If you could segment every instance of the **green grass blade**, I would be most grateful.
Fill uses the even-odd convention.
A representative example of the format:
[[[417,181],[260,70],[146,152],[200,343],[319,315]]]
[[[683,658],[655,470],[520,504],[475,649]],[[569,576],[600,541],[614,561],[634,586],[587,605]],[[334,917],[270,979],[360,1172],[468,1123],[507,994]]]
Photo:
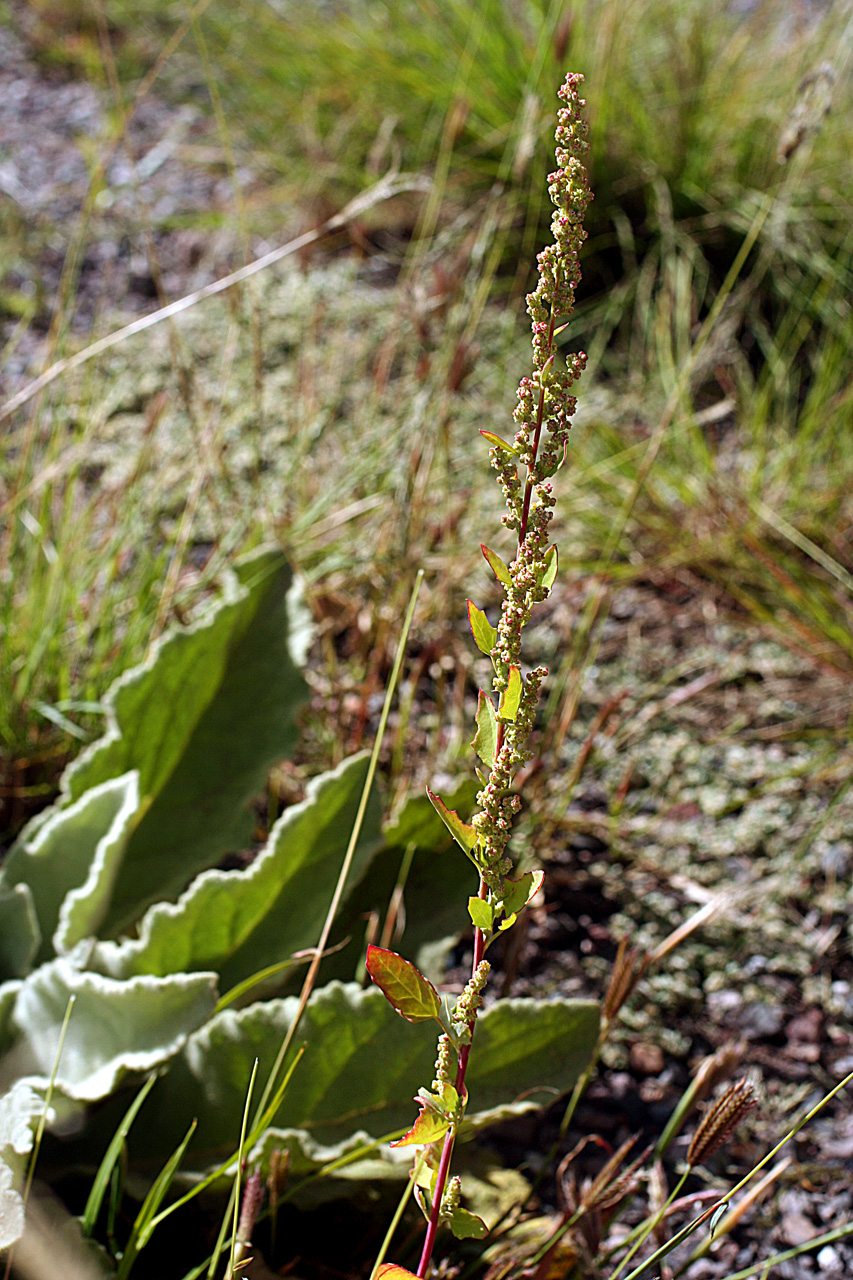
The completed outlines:
[[[166,1218],[223,1177],[238,1157],[238,1153],[234,1153],[184,1195],[158,1214],[152,1221],[152,1229]],[[256,1142],[271,1121],[281,1103],[291,1078],[305,1051],[304,1044],[295,1055],[275,1096],[250,1133],[247,1142],[249,1148]],[[198,1274],[209,1264],[206,1259]]]
[[[128,1133],[141,1107],[158,1077],[153,1073],[144,1084],[124,1116],[111,1141],[93,1182],[81,1221],[84,1236],[91,1236],[114,1168],[119,1157]]]
[[[258,1068],[258,1059],[255,1058],[247,1091],[246,1101],[244,1107],[232,1194],[234,1210],[230,1257],[226,1273],[226,1280],[232,1280],[234,1273],[236,1257],[240,1210],[240,1186],[243,1158],[246,1140],[246,1132],[251,1099]]]
[[[116,1280],[126,1280],[138,1255],[148,1242],[157,1224],[157,1211],[170,1186],[197,1125],[197,1121],[193,1120],[184,1138],[166,1163],[150,1189],[135,1220],[129,1241],[121,1259],[116,1275]]]

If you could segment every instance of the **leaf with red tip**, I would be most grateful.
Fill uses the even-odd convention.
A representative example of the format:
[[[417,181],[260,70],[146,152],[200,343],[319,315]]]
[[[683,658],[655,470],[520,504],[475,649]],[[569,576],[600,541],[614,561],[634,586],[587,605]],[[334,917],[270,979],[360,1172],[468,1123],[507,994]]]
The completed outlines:
[[[490,445],[500,450],[513,455],[518,456],[518,451],[516,447],[497,434],[490,431],[482,430],[479,432]]]
[[[469,599],[467,603],[469,622],[475,642],[480,650],[486,655],[490,655],[497,638],[497,631],[489,622],[486,614],[475,606]]]
[[[520,670],[517,666],[510,666],[509,670],[507,687],[501,695],[497,716],[499,720],[511,722],[515,721],[518,713],[523,685]]]
[[[399,1139],[388,1144],[395,1148],[410,1145],[428,1145],[440,1139],[447,1131],[450,1126],[450,1121],[445,1115],[421,1101],[419,1114],[411,1129]]]
[[[539,870],[531,872],[527,872],[516,881],[505,879],[504,884],[503,904],[507,914],[516,914],[529,904],[541,886],[544,880],[544,871]]]
[[[427,787],[427,794],[434,807],[457,842],[469,855],[476,845],[478,840],[478,834],[474,826],[463,821],[455,810],[450,810],[442,800]]]
[[[503,559],[495,552],[484,544],[481,544],[481,550],[484,557],[495,574],[496,578],[505,586],[511,586],[512,580],[509,569]]]
[[[404,1018],[411,1022],[438,1019],[441,1007],[439,996],[430,982],[415,966],[395,952],[370,944],[367,954],[366,966],[371,979],[378,986],[394,1009]]]
[[[494,706],[490,698],[480,689],[478,697],[478,706],[476,718],[477,731],[471,745],[485,765],[491,770],[494,764],[497,747],[498,733],[498,726],[497,717]]]
[[[419,1280],[416,1275],[408,1270],[396,1264],[391,1264],[385,1263],[380,1265],[376,1273],[376,1280]]]

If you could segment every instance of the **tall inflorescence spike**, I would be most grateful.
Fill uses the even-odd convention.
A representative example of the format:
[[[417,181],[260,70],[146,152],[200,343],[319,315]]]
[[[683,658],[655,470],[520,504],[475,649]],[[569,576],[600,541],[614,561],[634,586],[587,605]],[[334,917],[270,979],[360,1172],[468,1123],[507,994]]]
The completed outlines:
[[[518,549],[506,588],[493,656],[496,669],[494,688],[499,695],[506,689],[511,668],[521,663],[522,633],[536,604],[547,598],[550,589],[545,583],[549,530],[554,506],[551,479],[564,459],[576,401],[569,391],[586,365],[584,353],[571,354],[561,367],[555,359],[558,324],[572,312],[576,288],[580,279],[579,254],[586,236],[582,223],[591,194],[581,157],[588,151],[587,126],[581,113],[585,104],[578,91],[584,77],[570,73],[561,87],[556,136],[556,170],[549,175],[549,191],[554,207],[551,226],[554,242],[538,255],[538,284],[526,299],[532,327],[533,371],[521,380],[514,417],[516,454],[494,446],[489,452],[507,503],[503,523],[518,535]],[[519,807],[517,797],[507,794],[513,773],[529,756],[526,747],[546,669],[539,666],[526,677],[518,719],[506,727],[492,774],[477,799],[481,809],[473,821],[484,840],[484,879],[493,890],[510,865],[504,855],[513,816]],[[519,475],[520,464],[527,474]]]

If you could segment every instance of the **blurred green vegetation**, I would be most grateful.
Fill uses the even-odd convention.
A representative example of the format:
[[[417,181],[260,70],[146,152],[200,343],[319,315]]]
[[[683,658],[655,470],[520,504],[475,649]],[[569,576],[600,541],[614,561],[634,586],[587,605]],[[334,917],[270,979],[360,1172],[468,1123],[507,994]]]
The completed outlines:
[[[164,356],[162,378],[141,396],[134,431],[182,440],[165,493],[158,449],[144,444],[110,491],[93,482],[85,457],[116,417],[115,388],[149,360],[147,343],[86,370],[22,412],[0,450],[4,511],[16,513],[4,536],[0,647],[6,672],[0,727],[9,793],[49,787],[54,762],[97,725],[97,697],[117,671],[140,655],[168,612],[190,610],[234,550],[275,532],[322,590],[393,603],[402,566],[421,561],[452,589],[434,593],[434,626],[454,626],[455,586],[469,572],[483,506],[470,439],[478,421],[509,422],[514,384],[525,368],[521,297],[547,233],[546,175],[552,162],[554,92],[568,66],[586,75],[594,200],[579,309],[568,340],[589,350],[572,484],[558,511],[568,537],[560,570],[608,581],[684,569],[836,672],[853,667],[853,484],[851,348],[853,276],[853,170],[849,162],[853,22],[841,3],[802,18],[780,5],[618,0],[572,4],[557,0],[350,0],[346,3],[202,0],[192,9],[170,0],[104,0],[85,12],[72,0],[32,0],[22,25],[30,50],[47,73],[84,77],[128,106],[154,67],[153,93],[197,105],[215,118],[224,167],[236,145],[258,179],[232,222],[274,241],[283,210],[301,226],[318,223],[391,168],[430,176],[432,193],[377,210],[358,226],[360,253],[377,254],[397,279],[397,289],[360,289],[364,280],[324,277],[280,336],[264,307],[246,295],[229,320],[218,311],[215,370],[202,323],[181,331],[190,354]],[[375,632],[349,655],[367,680]],[[194,410],[175,390],[190,367],[199,391]],[[239,439],[255,460],[234,464]],[[284,387],[282,366],[298,372]]]

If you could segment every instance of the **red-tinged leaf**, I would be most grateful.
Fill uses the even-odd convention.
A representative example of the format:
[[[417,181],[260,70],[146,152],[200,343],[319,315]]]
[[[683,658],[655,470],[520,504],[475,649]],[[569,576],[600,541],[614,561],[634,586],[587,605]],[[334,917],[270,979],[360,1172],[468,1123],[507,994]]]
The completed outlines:
[[[507,687],[501,695],[500,701],[497,713],[497,718],[503,721],[514,722],[517,716],[523,687],[520,669],[516,666],[510,666]]]
[[[408,1270],[396,1264],[382,1263],[376,1273],[376,1280],[418,1280],[417,1276]]]
[[[450,1126],[449,1119],[433,1108],[422,1102],[418,1117],[410,1130],[399,1139],[388,1144],[395,1148],[410,1145],[428,1145],[440,1139],[447,1131]]]
[[[488,1227],[482,1219],[461,1207],[457,1207],[452,1213],[448,1221],[451,1231],[455,1238],[460,1239],[472,1238],[483,1239],[488,1233]]]
[[[469,855],[475,847],[478,839],[477,831],[472,825],[464,822],[455,810],[450,810],[441,799],[427,787],[427,794],[434,807],[457,842]]]
[[[480,650],[486,655],[490,655],[497,638],[497,631],[489,622],[486,614],[475,606],[469,599],[467,605],[469,622],[475,642]]]
[[[429,980],[412,964],[396,953],[370,944],[367,954],[366,966],[371,979],[378,986],[394,1009],[407,1021],[416,1022],[438,1018],[441,1007],[439,996]]]
[[[516,447],[498,435],[490,431],[481,430],[480,433],[490,445],[503,451],[513,455],[518,456],[518,451]]]
[[[511,586],[512,580],[509,569],[503,559],[495,552],[484,544],[481,544],[481,550],[483,555],[495,574],[496,578],[505,586]]]
[[[494,925],[494,908],[486,901],[476,896],[469,897],[468,907],[469,915],[474,926],[486,933],[491,933]]]
[[[480,689],[478,699],[478,706],[476,718],[477,731],[471,745],[485,765],[491,770],[494,764],[497,747],[498,731],[498,722],[494,706],[490,698]]]
[[[552,546],[548,548],[545,557],[545,570],[541,579],[541,585],[550,591],[556,578],[558,567],[558,551],[556,546]]]
[[[506,915],[515,915],[528,905],[541,886],[544,880],[544,872],[540,870],[526,873],[516,881],[504,879],[504,893],[503,902]]]

